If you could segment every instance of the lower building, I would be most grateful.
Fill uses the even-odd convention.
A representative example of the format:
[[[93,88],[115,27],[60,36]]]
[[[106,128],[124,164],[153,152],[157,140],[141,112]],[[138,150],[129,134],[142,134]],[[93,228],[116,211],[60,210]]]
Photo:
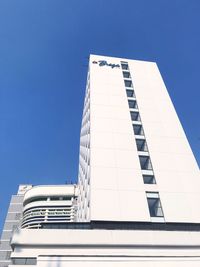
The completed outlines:
[[[138,226],[125,223],[125,225],[121,224],[106,225],[106,223],[101,222],[97,223],[72,223],[66,224],[66,229],[19,229],[13,237],[12,244],[13,251],[11,255],[12,261],[10,267],[29,265],[41,267],[90,267],[94,266],[101,267],[194,267],[200,267],[200,235],[199,228],[195,230],[191,225],[185,226],[186,228],[178,229],[178,226],[170,226],[165,229],[159,229],[159,224]],[[154,225],[155,229],[151,229]]]
[[[13,236],[14,230],[16,235],[20,229],[27,229],[52,228],[62,228],[65,223],[76,221],[76,209],[77,189],[75,185],[58,185],[50,186],[52,185],[43,186],[21,185],[20,184],[17,194],[12,196],[2,233],[0,247],[0,267],[4,267],[8,266],[11,262],[10,258],[12,250],[11,245],[11,240]],[[29,238],[32,239],[32,235],[35,232],[30,232]],[[38,232],[36,235],[38,236]]]
[[[20,185],[18,189],[18,190],[17,194],[12,196],[5,221],[0,241],[1,241],[0,246],[0,267],[8,266],[10,262],[10,255],[12,250],[10,244],[11,239],[13,235],[14,230],[20,225],[20,219],[22,215],[23,207],[23,203],[24,195],[26,191],[32,188],[32,185]]]

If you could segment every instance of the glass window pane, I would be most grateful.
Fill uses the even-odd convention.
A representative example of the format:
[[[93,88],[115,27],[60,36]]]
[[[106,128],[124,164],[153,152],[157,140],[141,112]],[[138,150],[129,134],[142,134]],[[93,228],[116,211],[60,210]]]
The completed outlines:
[[[132,121],[140,121],[140,119],[139,112],[136,112],[132,111],[130,112]]]
[[[163,213],[160,200],[159,198],[155,198],[147,197],[148,205],[151,218],[152,217],[163,217]]]
[[[135,136],[136,135],[142,135],[143,137],[144,133],[142,125],[137,125],[133,124],[133,128]]]
[[[136,100],[128,100],[129,108],[137,109],[137,104]]]
[[[123,71],[123,77],[126,78],[130,78],[131,76],[130,77],[130,72],[127,72]]]
[[[127,97],[135,97],[134,91],[129,89],[126,90]]]
[[[124,80],[124,83],[126,87],[132,87],[132,81],[128,80]]]
[[[136,139],[137,150],[140,151],[148,151],[147,147],[146,140],[142,139]]]
[[[128,70],[129,68],[127,63],[121,63],[121,66],[123,70]]]
[[[155,184],[156,183],[154,175],[143,175],[143,178],[144,184]]]
[[[140,163],[142,171],[143,170],[152,170],[152,165],[150,159],[150,157],[148,156],[139,156]]]

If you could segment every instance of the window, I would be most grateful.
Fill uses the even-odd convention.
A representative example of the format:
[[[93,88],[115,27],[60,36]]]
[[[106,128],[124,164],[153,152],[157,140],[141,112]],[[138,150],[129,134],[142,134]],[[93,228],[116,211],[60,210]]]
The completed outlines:
[[[142,139],[136,139],[137,150],[140,151],[148,151],[147,147],[146,140]]]
[[[135,97],[134,91],[129,89],[126,90],[127,97]]]
[[[142,135],[143,137],[144,133],[142,125],[139,125],[133,124],[133,128],[135,136],[136,135]]]
[[[130,112],[131,116],[131,120],[134,121],[140,121],[140,117],[139,112],[130,111],[132,112]]]
[[[159,196],[160,195],[156,192],[147,192],[146,195],[147,195],[147,199],[150,215],[152,217],[164,217],[161,204]]]
[[[126,87],[132,87],[132,81],[128,80],[124,80],[124,83]]]
[[[123,77],[126,78],[131,78],[130,73],[131,72],[123,71]]]
[[[152,170],[152,166],[151,161],[149,156],[139,156],[140,163],[142,171],[143,170]]]
[[[137,109],[138,107],[137,108],[137,104],[136,100],[128,100],[129,108]]]
[[[123,70],[129,70],[128,63],[121,63],[121,66]]]
[[[143,178],[144,184],[155,184],[156,183],[154,175],[143,175]]]
[[[36,265],[37,263],[37,262],[36,258],[12,258],[12,264],[15,265]]]

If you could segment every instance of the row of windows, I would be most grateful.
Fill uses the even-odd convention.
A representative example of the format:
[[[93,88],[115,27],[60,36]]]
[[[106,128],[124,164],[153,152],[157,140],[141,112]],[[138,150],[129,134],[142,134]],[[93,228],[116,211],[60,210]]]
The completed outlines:
[[[144,184],[154,184],[156,183],[153,171],[151,160],[148,152],[148,148],[146,140],[144,134],[143,125],[142,127],[141,118],[139,112],[136,98],[131,77],[129,70],[129,67],[127,62],[121,62],[121,66],[123,71],[124,82],[126,89],[126,93],[128,100],[128,105],[130,110],[130,114],[132,122],[136,145],[139,156],[139,160],[142,172],[143,172],[143,178]],[[151,218],[163,217],[163,214],[160,200],[159,195],[157,192],[146,192],[148,207],[149,207],[149,211]],[[151,171],[152,174],[144,174],[144,171]]]
[[[83,121],[81,129],[80,149],[79,166],[79,183],[80,193],[78,201],[78,211],[77,215],[79,220],[83,220],[89,217],[88,205],[87,201],[89,193],[90,185],[90,173],[89,169],[90,163],[90,114],[89,104],[90,96],[90,87],[89,76],[88,74],[87,88],[86,92],[84,110],[83,117]],[[81,213],[80,214],[80,210],[83,211],[85,212]]]

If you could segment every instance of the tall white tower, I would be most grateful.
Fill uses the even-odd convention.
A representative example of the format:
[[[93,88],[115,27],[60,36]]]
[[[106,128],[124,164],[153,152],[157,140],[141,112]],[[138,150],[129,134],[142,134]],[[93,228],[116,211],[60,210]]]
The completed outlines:
[[[40,267],[89,267],[93,266],[104,267],[200,267],[200,184],[199,169],[193,155],[159,72],[155,63],[92,55],[90,59],[81,131],[79,177],[78,222],[74,222],[75,216],[71,212],[72,202],[65,196],[70,196],[71,201],[76,195],[76,190],[67,191],[63,188],[45,186],[33,188],[26,193],[23,200],[24,207],[23,218],[21,226],[14,234],[11,242],[12,250],[10,267],[30,265]],[[64,218],[69,215],[68,219]]]
[[[80,143],[79,186],[80,192],[78,217],[80,221],[116,221],[174,223],[200,223],[200,182],[199,169],[185,135],[167,91],[156,64],[157,63],[101,56],[91,55],[90,57],[82,124]]]

